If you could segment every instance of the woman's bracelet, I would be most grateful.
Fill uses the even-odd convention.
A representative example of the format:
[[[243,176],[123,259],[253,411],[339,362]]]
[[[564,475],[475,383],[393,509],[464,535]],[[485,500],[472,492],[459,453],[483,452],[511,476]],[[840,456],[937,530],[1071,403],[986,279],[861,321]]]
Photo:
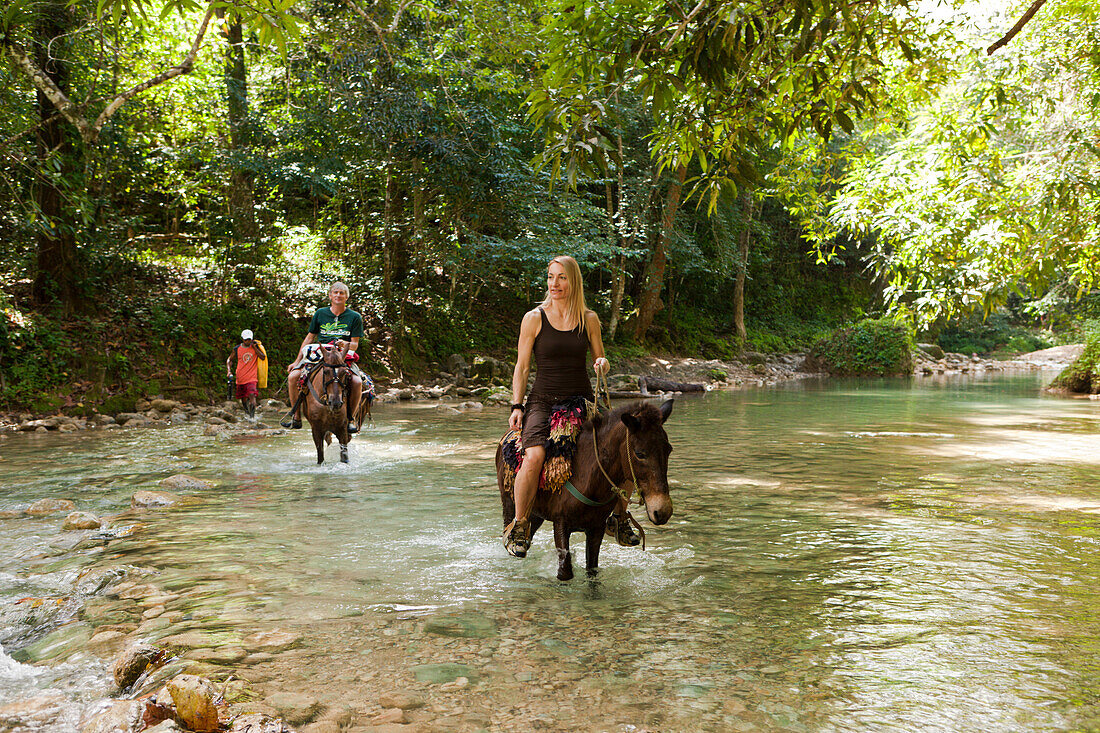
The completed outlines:
[[[521,403],[515,403],[510,407],[512,411],[519,409],[521,412],[525,412],[525,405]]]

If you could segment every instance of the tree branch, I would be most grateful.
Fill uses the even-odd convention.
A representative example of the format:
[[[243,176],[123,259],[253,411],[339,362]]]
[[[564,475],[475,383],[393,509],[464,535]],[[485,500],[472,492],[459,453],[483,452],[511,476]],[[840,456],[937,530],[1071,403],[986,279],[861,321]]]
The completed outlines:
[[[211,2],[208,7],[191,48],[182,61],[178,64],[161,73],[122,92],[109,103],[98,116],[88,132],[88,142],[94,142],[105,124],[125,102],[141,92],[187,73],[192,70],[210,21],[215,12],[215,3]]]
[[[1006,46],[1023,28],[1031,19],[1041,7],[1045,4],[1046,0],[1035,0],[1030,7],[1007,34],[987,48],[987,55],[991,55],[1000,48]]]
[[[13,43],[8,46],[10,55],[18,68],[26,75],[37,90],[47,97],[61,115],[78,129],[82,137],[87,137],[90,127],[87,120],[79,111],[77,107],[46,73],[37,67],[34,62],[21,47]]]

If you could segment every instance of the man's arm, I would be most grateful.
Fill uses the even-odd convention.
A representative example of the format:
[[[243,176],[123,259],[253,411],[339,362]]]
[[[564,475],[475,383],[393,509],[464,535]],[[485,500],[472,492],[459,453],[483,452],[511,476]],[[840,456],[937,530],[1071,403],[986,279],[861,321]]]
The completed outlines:
[[[267,358],[266,352],[262,344],[259,340],[254,340],[254,345],[257,350],[257,355],[260,360],[266,360]]]
[[[232,363],[236,355],[236,349],[234,349],[229,356],[226,361],[227,373],[227,377],[232,377]]]

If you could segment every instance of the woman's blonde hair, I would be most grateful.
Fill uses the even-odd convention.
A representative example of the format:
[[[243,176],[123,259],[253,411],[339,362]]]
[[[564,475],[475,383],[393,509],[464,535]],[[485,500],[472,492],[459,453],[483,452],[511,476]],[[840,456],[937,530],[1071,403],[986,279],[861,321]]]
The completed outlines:
[[[557,263],[563,267],[569,286],[569,294],[567,299],[566,310],[570,321],[575,321],[579,325],[582,335],[586,330],[586,315],[588,311],[584,295],[582,275],[579,265],[573,257],[566,255],[554,257],[547,265],[547,270],[552,263]],[[552,301],[548,289],[544,299],[540,305],[544,308],[548,307]]]

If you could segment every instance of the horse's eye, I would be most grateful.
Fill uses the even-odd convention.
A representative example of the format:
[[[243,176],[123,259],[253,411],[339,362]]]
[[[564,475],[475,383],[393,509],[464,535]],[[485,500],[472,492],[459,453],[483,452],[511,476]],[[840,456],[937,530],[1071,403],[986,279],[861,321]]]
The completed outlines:
[[[636,457],[640,460],[645,460],[647,456],[646,452],[642,451],[635,450],[634,452]]]

